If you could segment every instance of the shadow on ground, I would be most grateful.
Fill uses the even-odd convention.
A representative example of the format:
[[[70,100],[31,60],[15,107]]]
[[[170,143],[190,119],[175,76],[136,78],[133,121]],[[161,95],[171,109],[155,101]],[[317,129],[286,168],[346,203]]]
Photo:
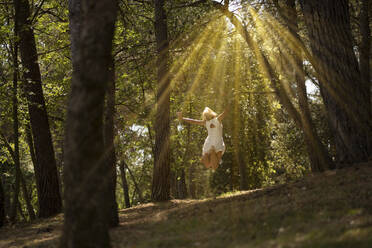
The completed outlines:
[[[310,175],[296,182],[250,191],[238,192],[212,199],[198,200],[174,200],[163,203],[149,203],[120,211],[120,226],[112,229],[110,233],[113,247],[208,247],[212,248],[227,247],[302,247],[315,248],[372,247],[372,168],[371,163],[350,168]],[[53,218],[26,225],[6,228],[0,231],[0,247],[58,247],[58,239],[61,234],[63,216],[59,215]]]

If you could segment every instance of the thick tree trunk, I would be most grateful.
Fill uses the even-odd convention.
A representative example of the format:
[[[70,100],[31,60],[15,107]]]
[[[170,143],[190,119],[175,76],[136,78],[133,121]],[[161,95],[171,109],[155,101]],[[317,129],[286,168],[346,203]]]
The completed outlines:
[[[124,162],[121,162],[119,166],[121,174],[121,177],[123,190],[125,205],[126,208],[130,208],[131,207],[129,195],[129,189],[126,177],[125,164]]]
[[[372,119],[371,92],[371,69],[370,64],[371,42],[371,32],[369,24],[369,10],[372,6],[371,0],[362,0],[361,10],[360,15],[360,31],[362,38],[360,46],[360,67],[361,75],[363,86],[364,98],[366,102],[366,107],[370,117],[369,119]],[[367,138],[368,136],[369,155],[369,159],[372,160],[372,132],[370,129]]]
[[[164,0],[155,0],[155,32],[158,56],[157,61],[157,67],[158,71],[157,76],[157,83],[158,81],[156,100],[157,107],[155,125],[155,146],[154,163],[152,189],[152,201],[165,201],[170,199],[170,136],[170,81],[168,73],[168,64],[169,52],[168,43],[167,24],[166,13],[164,9]]]
[[[38,184],[39,194],[39,217],[48,217],[61,212],[62,202],[59,189],[57,170],[50,130],[41,83],[41,76],[39,67],[34,34],[31,25],[31,18],[29,4],[28,0],[15,0],[14,2],[16,19],[18,23],[18,31],[19,41],[22,63],[25,70],[24,76],[25,78],[24,91],[27,98],[32,131],[35,143],[35,150],[38,167],[35,167],[35,171],[38,170],[36,183]]]
[[[107,217],[111,199],[108,185],[112,178],[111,170],[107,170],[107,164],[104,160],[104,127],[103,123],[104,105],[104,100],[107,84],[110,79],[110,67],[112,59],[112,44],[117,8],[117,2],[113,0],[92,1],[88,0],[70,0],[69,4],[73,70],[71,92],[68,107],[65,138],[64,171],[65,199],[65,219],[61,243],[61,247],[98,247],[111,247],[108,230],[110,221]]]
[[[341,166],[368,160],[368,154],[367,135],[372,127],[366,100],[357,60],[353,50],[352,38],[347,0],[340,0],[336,1],[332,0],[302,0],[300,1],[304,16],[305,22],[308,30],[314,65],[320,85],[320,89],[330,123],[336,147],[336,162]]]
[[[119,223],[118,208],[116,200],[116,183],[117,179],[116,166],[116,158],[114,140],[114,126],[115,104],[115,73],[114,62],[112,59],[110,69],[110,79],[108,83],[106,101],[105,124],[105,153],[107,166],[107,170],[110,172],[111,178],[108,185],[109,187],[110,206],[108,214],[108,218],[110,219],[110,226],[113,227],[117,226]]]
[[[5,221],[5,196],[2,183],[1,176],[0,177],[0,229],[3,225],[4,227]]]
[[[321,142],[312,120],[308,102],[305,80],[305,73],[303,69],[303,57],[297,52],[292,52],[294,67],[294,80],[297,85],[297,95],[299,104],[302,130],[304,131],[304,138],[309,158],[312,171],[320,171],[324,169],[325,165],[329,165],[329,168],[334,168],[333,162],[328,152],[325,147]],[[283,16],[290,33],[296,41],[300,41],[298,22],[295,0],[285,0],[285,6],[282,10],[278,4],[278,6]]]

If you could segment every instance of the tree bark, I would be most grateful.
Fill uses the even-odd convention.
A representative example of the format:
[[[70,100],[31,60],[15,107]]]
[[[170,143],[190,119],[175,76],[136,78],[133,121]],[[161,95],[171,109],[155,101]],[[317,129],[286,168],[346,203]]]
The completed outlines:
[[[301,126],[304,133],[304,138],[312,171],[321,171],[324,167],[324,165],[329,165],[329,168],[334,168],[333,162],[327,150],[320,140],[312,120],[308,102],[305,80],[305,74],[303,66],[303,58],[299,52],[289,52],[293,56],[294,72],[294,81],[298,84],[296,88],[300,111],[299,113],[301,120]],[[289,32],[295,40],[300,41],[301,39],[299,35],[298,21],[295,0],[285,0],[285,7],[281,8],[278,3],[277,5],[288,28]]]
[[[27,188],[24,177],[21,171],[20,163],[19,142],[19,130],[18,107],[18,77],[19,73],[18,58],[18,43],[17,39],[14,43],[14,46],[12,46],[13,54],[13,94],[12,98],[13,104],[13,119],[14,141],[14,160],[16,168],[16,174],[18,175],[22,189],[23,194],[26,204],[29,216],[31,220],[35,220],[35,213],[33,208],[29,197]],[[14,32],[17,36],[17,28],[18,30],[17,20],[15,20],[15,25]]]
[[[59,189],[57,170],[49,124],[41,82],[41,77],[34,35],[31,22],[30,8],[28,0],[15,0],[14,3],[16,20],[18,24],[19,45],[21,54],[22,63],[25,70],[24,76],[25,80],[24,87],[24,91],[27,98],[31,127],[35,144],[35,150],[38,167],[35,167],[35,171],[38,170],[36,182],[40,191],[38,195],[39,207],[39,217],[48,217],[61,212],[62,202]]]
[[[116,200],[116,184],[117,180],[116,165],[116,158],[114,140],[114,126],[115,104],[115,73],[114,62],[112,59],[111,64],[109,69],[110,75],[110,79],[108,83],[106,101],[105,124],[105,154],[106,158],[105,160],[107,164],[107,169],[110,173],[111,177],[108,184],[109,190],[109,197],[111,198],[109,201],[110,206],[108,214],[108,218],[110,219],[110,226],[113,227],[118,226],[119,223],[118,208]]]
[[[125,163],[123,162],[121,162],[119,166],[121,174],[121,177],[123,190],[125,205],[126,208],[130,208],[131,207],[129,195],[129,189],[126,177],[125,167]]]
[[[365,94],[364,98],[366,102],[366,110],[369,114],[371,120],[372,118],[371,93],[371,69],[370,64],[371,42],[371,32],[369,24],[369,10],[372,4],[370,0],[362,0],[360,15],[360,31],[362,38],[360,46],[360,69],[363,87],[363,91]],[[369,155],[369,159],[372,160],[372,133],[370,129],[367,138],[368,136]]]
[[[114,27],[117,11],[117,1],[111,0],[92,1],[88,0],[69,0],[70,19],[72,64],[73,68],[72,83],[68,108],[65,137],[64,172],[65,198],[65,219],[60,247],[66,248],[79,247],[111,247],[108,230],[110,220],[106,217],[110,207],[110,192],[109,185],[112,178],[111,170],[107,170],[104,152],[104,127],[103,123],[104,105],[104,99],[107,85],[110,80],[110,67],[112,59],[112,42],[114,34]]]
[[[334,138],[336,150],[336,161],[340,167],[368,160],[368,147],[367,135],[371,129],[371,120],[367,105],[366,95],[363,91],[363,85],[356,57],[353,50],[352,37],[350,25],[350,20],[347,0],[341,0],[337,1],[329,0],[318,0],[314,1],[306,0],[300,0],[305,22],[307,27],[313,59],[315,63],[314,67],[320,84],[320,90],[330,122],[330,127],[332,131]]]
[[[166,201],[170,199],[170,137],[170,81],[168,73],[168,62],[169,54],[166,13],[164,9],[164,4],[165,0],[154,0],[155,8],[155,32],[158,57],[156,62],[158,71],[157,76],[157,88],[156,101],[157,107],[155,125],[155,146],[154,163],[152,189],[152,201]]]

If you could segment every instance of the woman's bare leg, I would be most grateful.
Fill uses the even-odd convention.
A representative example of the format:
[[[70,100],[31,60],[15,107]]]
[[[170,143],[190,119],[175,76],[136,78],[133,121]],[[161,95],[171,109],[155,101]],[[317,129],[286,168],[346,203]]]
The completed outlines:
[[[217,169],[218,165],[218,160],[217,155],[214,149],[213,148],[210,152],[210,165],[213,170]]]
[[[201,161],[205,166],[207,169],[211,167],[210,160],[210,155],[207,153],[206,153],[202,156]]]
[[[217,164],[219,164],[221,160],[223,155],[222,151],[218,151],[220,152],[217,152],[216,156],[217,154]]]

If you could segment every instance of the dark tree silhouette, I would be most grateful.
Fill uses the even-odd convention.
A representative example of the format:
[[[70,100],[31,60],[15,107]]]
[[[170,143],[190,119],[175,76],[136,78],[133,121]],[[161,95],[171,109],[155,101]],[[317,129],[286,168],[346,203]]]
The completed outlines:
[[[126,173],[125,169],[126,165],[124,161],[122,162],[121,162],[119,166],[121,174],[122,185],[124,197],[125,202],[125,206],[126,208],[130,208],[131,206],[129,196],[129,189],[126,177]]]
[[[334,139],[336,151],[336,161],[341,166],[368,160],[368,145],[367,135],[371,129],[371,114],[368,107],[370,100],[366,99],[363,84],[357,59],[354,52],[350,22],[348,0],[340,0],[336,1],[332,0],[301,0],[300,2],[308,32],[313,59],[312,63],[316,71],[318,79],[320,83],[320,90],[327,112]]]
[[[39,217],[48,217],[61,212],[62,202],[59,189],[58,175],[50,129],[41,82],[41,77],[35,41],[34,33],[32,28],[30,7],[28,0],[14,0],[16,22],[18,27],[19,47],[21,55],[22,64],[25,69],[24,76],[24,92],[27,98],[32,133],[34,140],[36,158],[37,162],[35,168],[36,181],[38,193],[39,211]]]
[[[370,18],[369,11],[371,8],[372,2],[369,0],[362,0],[361,7],[360,15],[359,20],[360,18],[360,30],[362,38],[360,46],[360,68],[363,87],[363,91],[365,95],[366,103],[367,113],[370,113],[370,117],[372,115],[371,89],[372,84],[371,81],[370,53],[371,45],[371,32],[369,24],[370,23],[369,18]],[[369,155],[370,159],[372,155],[372,132],[370,129],[368,135]]]
[[[104,127],[103,123],[104,103],[106,88],[110,78],[110,67],[112,59],[112,44],[117,8],[117,2],[113,0],[92,1],[88,0],[69,0],[71,39],[71,48],[73,68],[72,85],[68,107],[65,138],[64,173],[65,197],[65,219],[61,247],[110,247],[110,243],[108,231],[110,221],[107,215],[110,207],[110,189],[111,171],[107,169],[104,152]]]
[[[164,7],[165,0],[154,0],[155,12],[155,32],[158,56],[157,61],[157,67],[158,71],[157,76],[157,90],[156,101],[157,105],[155,125],[155,145],[154,164],[152,188],[152,201],[165,201],[170,199],[170,148],[169,144],[170,128],[170,81],[168,73],[168,60],[169,56],[167,22],[166,13]]]
[[[115,104],[115,74],[114,61],[111,61],[110,67],[109,69],[110,73],[110,77],[108,82],[107,91],[105,111],[105,125],[104,129],[105,141],[105,153],[107,166],[107,170],[110,172],[111,178],[108,182],[109,184],[109,195],[111,199],[109,200],[110,206],[107,214],[110,221],[110,226],[114,227],[118,225],[119,221],[118,212],[118,208],[116,200],[116,184],[117,180],[116,165],[116,158],[114,140],[114,126]]]

